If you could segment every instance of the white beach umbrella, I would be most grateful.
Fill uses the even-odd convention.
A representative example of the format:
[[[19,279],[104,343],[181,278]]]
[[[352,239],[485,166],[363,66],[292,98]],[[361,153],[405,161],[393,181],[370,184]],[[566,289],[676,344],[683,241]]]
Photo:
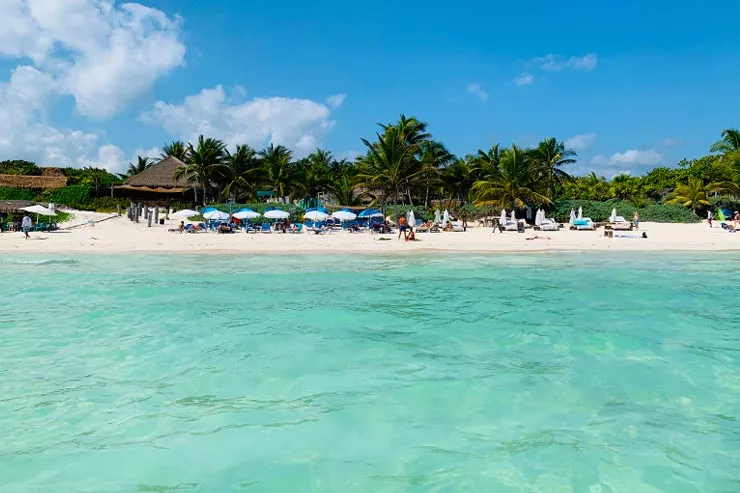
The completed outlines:
[[[192,217],[200,215],[199,214],[199,212],[194,210],[188,209],[183,209],[172,214],[172,217],[179,217],[188,218]]]
[[[407,213],[407,219],[408,223],[411,227],[415,227],[416,222],[415,215],[413,210],[409,210]]]
[[[569,220],[569,224],[572,226],[575,224],[576,216],[575,210],[571,208]]]
[[[39,215],[47,216],[51,216],[55,215],[55,213],[43,206],[39,205],[33,205],[35,206],[30,206],[23,208],[19,208],[21,210]]]
[[[515,211],[516,210],[512,209],[511,214],[511,220],[512,222],[516,222],[516,216]]]
[[[445,209],[443,215],[443,217],[442,224],[445,225],[450,221],[450,217],[449,213],[447,209]]]
[[[502,226],[506,223],[507,217],[506,210],[504,209],[502,209],[501,214],[499,219]]]
[[[260,214],[254,211],[250,210],[242,210],[244,211],[239,211],[233,214],[233,217],[240,219],[252,219],[256,218],[260,216]]]
[[[609,217],[610,222],[614,223],[616,220],[617,213],[616,208],[613,208],[610,218]]]
[[[342,210],[334,212],[331,216],[332,218],[337,219],[341,221],[348,221],[356,219],[357,215],[355,213],[348,211],[347,211]]]
[[[582,207],[579,206],[578,212],[577,219],[582,219],[583,215],[582,211]]]
[[[226,220],[229,218],[229,214],[225,212],[218,210],[213,210],[203,214],[203,218],[205,219],[212,220]]]
[[[538,209],[536,214],[535,221],[535,225],[537,226],[541,226],[543,217],[544,216],[544,212],[542,209]]]
[[[304,216],[305,219],[309,219],[313,221],[322,221],[326,220],[329,216],[329,215],[323,212],[317,210],[313,210],[313,211],[306,212]]]
[[[289,213],[284,211],[275,209],[276,210],[271,210],[264,213],[263,215],[265,218],[274,219],[285,219],[289,217],[290,215]]]
[[[439,209],[436,209],[435,211],[434,220],[435,224],[440,224],[441,222],[441,213]]]

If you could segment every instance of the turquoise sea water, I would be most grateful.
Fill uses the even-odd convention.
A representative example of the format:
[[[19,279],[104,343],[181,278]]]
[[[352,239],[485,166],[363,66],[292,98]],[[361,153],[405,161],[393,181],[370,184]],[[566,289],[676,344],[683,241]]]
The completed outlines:
[[[548,255],[356,257],[344,256],[6,256],[1,259],[0,362],[0,492],[234,491],[273,492],[740,492],[740,321],[737,317],[740,256],[723,254],[552,254]]]

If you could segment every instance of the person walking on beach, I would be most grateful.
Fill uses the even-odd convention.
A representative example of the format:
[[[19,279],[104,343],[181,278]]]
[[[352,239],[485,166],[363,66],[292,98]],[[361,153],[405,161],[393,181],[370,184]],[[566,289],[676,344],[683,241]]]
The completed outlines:
[[[468,224],[467,223],[467,213],[464,209],[460,215],[462,222],[463,231],[465,232],[467,229]]]
[[[740,221],[740,211],[734,211],[733,219],[735,228],[738,228],[738,224]]]
[[[633,225],[635,230],[639,230],[639,215],[637,211],[635,211],[633,217]]]
[[[402,215],[399,219],[398,224],[399,228],[399,232],[398,241],[400,241],[400,238],[402,234],[404,235],[404,239],[408,241],[408,235],[407,231],[409,226],[406,217]]]
[[[32,226],[32,222],[31,218],[27,215],[23,217],[21,225],[22,231],[23,231],[25,235],[25,239],[29,239],[30,238],[29,231],[30,231]]]
[[[707,213],[707,220],[710,228],[712,228],[713,214],[711,210],[708,210]]]

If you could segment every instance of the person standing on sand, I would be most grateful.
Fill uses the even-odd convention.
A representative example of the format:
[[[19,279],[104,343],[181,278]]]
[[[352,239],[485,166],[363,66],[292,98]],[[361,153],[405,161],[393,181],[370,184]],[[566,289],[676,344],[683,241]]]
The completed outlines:
[[[735,228],[738,228],[738,224],[740,221],[740,211],[734,211],[733,219]]]
[[[639,230],[639,215],[637,211],[635,211],[633,217],[633,225],[635,230]]]
[[[404,235],[404,239],[408,241],[408,235],[407,231],[409,226],[407,220],[405,216],[401,216],[398,221],[399,231],[398,241],[400,241],[400,238],[402,234]]]
[[[707,220],[710,228],[712,228],[713,214],[711,210],[708,210],[707,213]]]
[[[29,239],[30,238],[29,231],[30,231],[32,226],[32,222],[31,218],[27,215],[23,217],[21,225],[22,231],[23,231],[25,235],[25,239]]]
[[[463,231],[465,232],[467,229],[468,224],[467,223],[467,213],[464,209],[460,215],[462,222]]]

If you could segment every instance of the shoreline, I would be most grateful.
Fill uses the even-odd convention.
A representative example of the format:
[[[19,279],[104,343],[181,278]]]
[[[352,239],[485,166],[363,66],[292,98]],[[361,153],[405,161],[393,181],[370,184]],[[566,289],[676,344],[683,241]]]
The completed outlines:
[[[639,232],[625,233],[637,236],[641,232],[647,232],[648,238],[605,238],[602,229],[594,231],[571,231],[566,228],[552,232],[537,231],[492,233],[492,228],[471,227],[465,232],[417,233],[417,242],[397,241],[398,233],[390,235],[374,235],[367,233],[334,232],[322,235],[306,234],[258,233],[254,234],[172,233],[167,231],[180,223],[173,219],[151,227],[141,223],[133,223],[123,216],[110,218],[109,214],[78,212],[61,229],[73,224],[79,227],[47,233],[31,233],[31,240],[25,240],[22,233],[8,232],[0,234],[0,253],[7,255],[19,254],[105,254],[180,255],[184,254],[253,255],[330,255],[335,254],[384,255],[436,254],[476,255],[617,252],[740,252],[740,235],[731,234],[718,227],[711,228],[705,223],[684,224],[642,223]],[[88,220],[97,220],[102,218],[109,219],[91,226],[85,226]]]

